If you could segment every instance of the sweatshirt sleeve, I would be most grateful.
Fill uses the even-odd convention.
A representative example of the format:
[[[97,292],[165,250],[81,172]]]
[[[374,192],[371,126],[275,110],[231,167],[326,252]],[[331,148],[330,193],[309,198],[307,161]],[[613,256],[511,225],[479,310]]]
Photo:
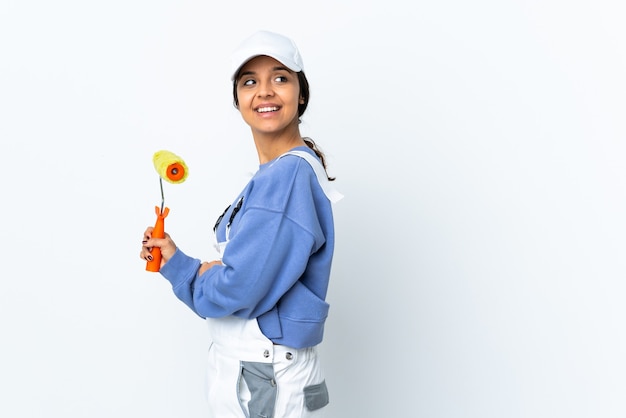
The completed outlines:
[[[224,266],[214,266],[197,279],[194,294],[194,306],[199,314],[206,317],[218,317],[232,314],[247,318],[255,317],[271,309],[302,275],[314,244],[314,238],[290,219],[281,214],[262,209],[250,209],[242,215],[239,232],[229,243],[223,257]]]
[[[171,284],[174,292],[176,296],[197,314],[193,301],[194,283],[201,263],[200,260],[190,257],[177,248],[175,254],[161,267],[160,271],[161,275],[167,279]]]

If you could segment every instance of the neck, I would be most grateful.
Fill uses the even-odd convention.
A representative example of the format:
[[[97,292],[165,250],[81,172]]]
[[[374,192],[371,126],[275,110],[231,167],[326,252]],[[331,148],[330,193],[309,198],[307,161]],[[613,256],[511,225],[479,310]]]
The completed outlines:
[[[266,134],[258,132],[253,132],[253,136],[260,164],[264,164],[274,159],[288,151],[296,147],[306,145],[301,136],[298,127],[293,131],[288,133],[284,132],[280,134]]]

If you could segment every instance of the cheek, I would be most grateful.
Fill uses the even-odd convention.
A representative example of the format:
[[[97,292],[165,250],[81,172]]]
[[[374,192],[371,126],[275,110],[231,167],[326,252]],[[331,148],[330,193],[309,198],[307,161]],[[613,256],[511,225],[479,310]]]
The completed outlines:
[[[250,94],[246,94],[246,92],[238,92],[237,95],[237,106],[238,108],[243,107],[245,107],[247,103],[249,103],[251,99]]]

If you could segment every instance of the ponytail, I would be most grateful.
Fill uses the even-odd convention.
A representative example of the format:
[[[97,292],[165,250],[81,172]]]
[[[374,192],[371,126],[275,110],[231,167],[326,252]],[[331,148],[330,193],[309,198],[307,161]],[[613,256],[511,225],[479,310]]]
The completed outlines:
[[[303,139],[305,143],[308,147],[314,151],[317,156],[321,161],[323,167],[326,172],[327,177],[329,181],[333,181],[337,178],[328,176],[327,167],[325,157],[323,153],[318,147],[316,143],[311,138],[307,137],[303,137]]]

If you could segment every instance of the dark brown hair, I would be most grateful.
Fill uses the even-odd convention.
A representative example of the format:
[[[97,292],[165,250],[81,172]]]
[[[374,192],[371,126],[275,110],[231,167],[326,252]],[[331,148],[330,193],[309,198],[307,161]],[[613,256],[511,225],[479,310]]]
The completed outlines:
[[[303,71],[301,71],[296,73],[299,83],[300,88],[299,97],[301,97],[303,102],[298,105],[298,123],[302,122],[300,118],[306,110],[310,99],[310,90],[309,83]],[[319,148],[315,142],[310,137],[303,137],[304,142],[309,148],[313,150],[320,160],[325,170],[327,170],[327,167],[324,153]],[[233,82],[233,103],[236,109],[239,105],[237,93],[237,85],[239,78],[239,74],[237,74]],[[327,175],[328,181],[334,181],[336,177],[331,177]]]

